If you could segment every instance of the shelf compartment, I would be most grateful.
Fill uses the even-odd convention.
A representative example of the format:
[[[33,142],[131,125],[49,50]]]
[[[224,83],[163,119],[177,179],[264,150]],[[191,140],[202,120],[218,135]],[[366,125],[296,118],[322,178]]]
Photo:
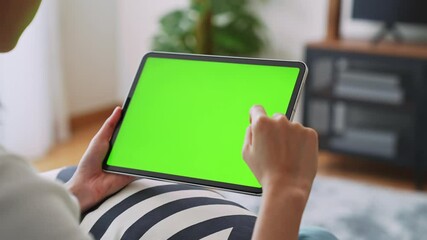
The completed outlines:
[[[396,111],[407,113],[413,113],[415,109],[414,105],[412,101],[405,101],[400,104],[395,104],[379,102],[374,102],[366,100],[356,99],[340,96],[335,95],[330,88],[325,88],[318,90],[311,90],[311,97],[318,99],[331,101],[342,102],[349,104],[359,105],[363,107],[376,108],[386,109]]]

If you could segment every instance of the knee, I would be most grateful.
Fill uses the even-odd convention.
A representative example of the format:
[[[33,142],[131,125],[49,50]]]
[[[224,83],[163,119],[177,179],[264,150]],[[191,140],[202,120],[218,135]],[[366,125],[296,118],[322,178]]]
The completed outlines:
[[[303,227],[305,228],[301,228],[299,234],[299,240],[338,240],[333,234],[326,230],[322,228],[318,227]]]

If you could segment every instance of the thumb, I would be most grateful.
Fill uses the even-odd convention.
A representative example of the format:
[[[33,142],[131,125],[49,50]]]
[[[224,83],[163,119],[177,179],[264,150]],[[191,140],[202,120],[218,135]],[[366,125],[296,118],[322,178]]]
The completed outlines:
[[[120,119],[121,114],[122,110],[121,107],[116,107],[113,112],[110,116],[104,123],[100,129],[95,136],[96,139],[105,141],[109,141],[111,137],[113,134],[115,128]]]

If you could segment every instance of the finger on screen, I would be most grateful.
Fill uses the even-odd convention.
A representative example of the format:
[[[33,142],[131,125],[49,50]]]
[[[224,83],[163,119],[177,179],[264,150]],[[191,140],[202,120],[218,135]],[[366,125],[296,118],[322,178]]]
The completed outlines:
[[[267,116],[267,115],[264,109],[261,105],[254,105],[250,110],[251,123],[258,121],[259,118],[263,116]]]

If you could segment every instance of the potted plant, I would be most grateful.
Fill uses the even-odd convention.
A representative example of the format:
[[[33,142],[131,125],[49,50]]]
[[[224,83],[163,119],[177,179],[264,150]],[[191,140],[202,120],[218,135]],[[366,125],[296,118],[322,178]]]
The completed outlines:
[[[263,25],[259,19],[249,8],[249,0],[191,0],[189,8],[175,10],[167,14],[160,19],[161,28],[159,33],[155,35],[153,43],[153,49],[157,51],[162,51],[192,53],[223,55],[246,56],[254,55],[260,52],[265,43],[265,39],[262,36]]]

